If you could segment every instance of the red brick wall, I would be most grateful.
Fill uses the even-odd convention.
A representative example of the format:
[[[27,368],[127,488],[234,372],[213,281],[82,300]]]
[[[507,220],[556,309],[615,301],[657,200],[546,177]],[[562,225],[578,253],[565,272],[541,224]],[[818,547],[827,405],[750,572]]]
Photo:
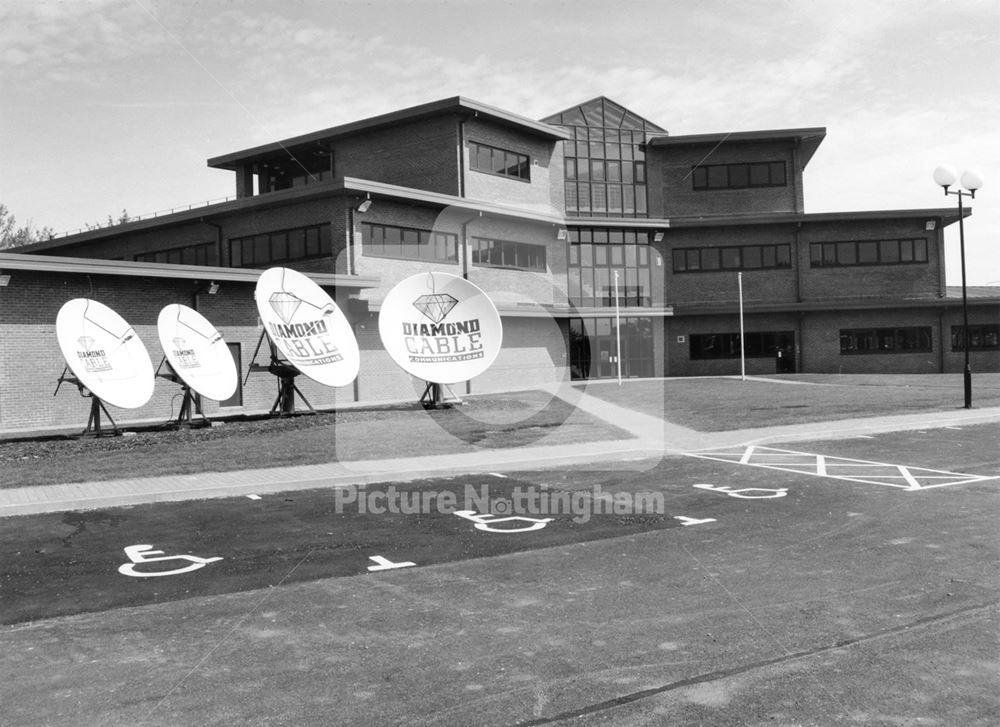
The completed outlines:
[[[465,197],[496,202],[501,204],[564,212],[563,160],[561,144],[477,119],[465,123],[464,128],[466,147],[464,151],[465,167]],[[471,141],[530,156],[530,182],[471,170],[467,144]]]
[[[741,227],[689,228],[666,230],[665,242],[669,248],[664,258],[665,286],[668,303],[718,302],[739,301],[737,270],[704,271],[673,273],[673,249],[684,248],[721,247],[727,246],[787,244],[791,246],[793,268],[743,270],[743,287],[744,301],[793,302],[797,300],[795,238],[793,230],[790,226],[764,225]]]
[[[944,271],[937,231],[924,231],[924,219],[890,219],[869,221],[814,222],[803,226],[799,239],[800,243],[797,259],[802,271],[802,300],[834,300],[848,298],[873,297],[885,299],[923,297],[935,298],[941,296]],[[816,242],[832,242],[857,240],[906,239],[904,238],[925,238],[928,242],[928,263],[877,265],[858,265],[838,267],[810,267],[810,244]]]
[[[677,147],[650,147],[647,151],[647,177],[649,181],[649,217],[673,217],[774,212],[801,212],[801,170],[795,168],[791,142],[728,142],[716,147],[715,143]],[[691,177],[692,167],[698,164],[722,164],[782,160],[786,162],[787,185],[783,187],[770,187],[724,190],[694,190]]]
[[[337,140],[334,146],[334,165],[336,178],[354,177],[452,195],[458,195],[458,116],[441,116],[428,119],[419,120],[345,139]]]

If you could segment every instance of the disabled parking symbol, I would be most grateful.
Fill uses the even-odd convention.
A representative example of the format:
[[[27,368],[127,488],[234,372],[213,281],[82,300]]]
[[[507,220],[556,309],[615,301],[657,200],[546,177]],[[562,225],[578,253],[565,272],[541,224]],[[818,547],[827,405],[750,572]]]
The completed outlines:
[[[156,577],[182,574],[202,568],[209,564],[224,559],[220,557],[212,557],[206,558],[190,555],[164,555],[164,551],[154,550],[151,544],[138,544],[124,547],[124,551],[131,562],[119,566],[118,571],[124,575],[134,577]],[[144,563],[163,562],[173,560],[183,561],[188,564],[171,570],[156,570],[146,571],[136,567]]]
[[[767,499],[780,498],[786,496],[788,491],[787,488],[779,488],[775,489],[750,487],[748,488],[734,489],[729,486],[717,486],[710,484],[696,484],[692,487],[722,493],[736,498],[747,499]],[[764,493],[762,494],[749,494],[751,493]]]

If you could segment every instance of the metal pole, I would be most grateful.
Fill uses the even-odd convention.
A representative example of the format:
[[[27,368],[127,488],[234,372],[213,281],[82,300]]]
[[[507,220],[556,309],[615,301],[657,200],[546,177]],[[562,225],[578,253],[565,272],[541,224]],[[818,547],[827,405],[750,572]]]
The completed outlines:
[[[745,362],[744,326],[743,300],[742,277],[742,272],[738,272],[739,304],[740,351],[741,367],[741,380],[746,381]]]
[[[972,409],[972,381],[969,350],[969,331],[965,257],[963,211],[963,192],[958,190],[958,198],[962,283],[963,327],[964,371],[964,408]]]
[[[621,354],[620,315],[619,292],[618,281],[619,283],[619,271],[615,269],[614,275],[615,312],[616,330],[616,353],[618,382],[620,386],[622,383]]]

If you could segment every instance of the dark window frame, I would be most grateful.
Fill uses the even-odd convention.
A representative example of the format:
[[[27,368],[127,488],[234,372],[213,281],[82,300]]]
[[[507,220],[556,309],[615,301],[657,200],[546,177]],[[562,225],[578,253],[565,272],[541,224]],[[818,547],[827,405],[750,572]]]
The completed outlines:
[[[470,140],[468,144],[468,154],[470,170],[478,172],[529,183],[531,179],[531,159],[530,155]],[[488,157],[489,162],[485,163],[483,159]]]
[[[458,234],[410,227],[362,222],[361,227],[362,255],[366,257],[403,260],[413,260],[458,265]],[[379,252],[374,241],[377,236],[384,251]],[[412,249],[416,249],[416,254],[403,254]],[[388,252],[384,250],[390,246],[395,249]],[[427,255],[422,255],[420,251],[427,251]],[[443,250],[444,256],[440,254]]]
[[[895,355],[933,352],[933,330],[931,326],[897,326],[895,327],[874,327],[843,329],[839,330],[840,355]]]
[[[687,334],[689,360],[727,360],[740,358],[740,332],[727,332],[725,333],[691,333]],[[747,358],[774,358],[778,351],[794,346],[795,334],[793,330],[782,330],[780,331],[748,331],[744,333],[745,345],[743,355]]]
[[[701,164],[693,166],[691,172],[693,191],[713,191],[741,189],[788,187],[787,163],[783,160],[769,160],[767,161],[730,163],[724,164]]]
[[[985,351],[1000,350],[1000,324],[970,324],[968,328],[969,332],[969,351]],[[951,352],[964,352],[964,342],[962,336],[965,327],[961,325],[952,325],[951,330]]]
[[[547,272],[546,246],[539,244],[474,236],[471,240],[471,263],[476,266],[536,272]]]
[[[792,269],[791,254],[791,245],[787,243],[728,246],[674,248],[672,258],[672,273],[700,273],[736,270],[788,270]],[[746,249],[752,249],[760,252],[761,265],[753,267],[745,267]],[[738,251],[739,264],[735,266],[726,262],[726,252]],[[774,264],[763,264],[766,259],[774,259]],[[697,255],[697,267],[692,266],[693,257]]]
[[[254,268],[269,266],[273,263],[292,262],[300,260],[321,259],[332,255],[332,230],[328,222],[313,225],[263,232],[245,236],[229,238],[227,242],[229,250],[229,266],[236,268]],[[297,237],[302,233],[304,256],[292,257],[293,237]],[[276,256],[275,251],[279,240],[284,240],[284,256]]]
[[[218,266],[216,242],[203,242],[193,244],[135,254],[132,259],[137,262],[165,263],[208,266]]]
[[[843,267],[913,265],[924,265],[930,263],[930,245],[927,237],[909,237],[868,240],[847,240],[810,242],[809,267]]]

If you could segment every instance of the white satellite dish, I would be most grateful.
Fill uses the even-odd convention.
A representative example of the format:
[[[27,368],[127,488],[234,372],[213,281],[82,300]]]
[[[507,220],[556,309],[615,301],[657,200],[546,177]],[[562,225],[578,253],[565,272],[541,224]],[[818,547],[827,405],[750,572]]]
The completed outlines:
[[[81,384],[101,400],[117,407],[129,409],[138,408],[149,402],[154,389],[154,372],[147,350],[133,328],[114,310],[94,300],[79,298],[64,303],[57,316],[56,325],[57,339],[66,362]]]
[[[279,267],[266,270],[258,279],[255,291],[255,298],[258,310],[270,339],[290,363],[308,377],[320,383],[334,387],[347,385],[356,378],[360,368],[360,351],[350,323],[327,293],[308,277],[291,269]]]
[[[238,386],[238,374],[234,360],[221,334],[206,318],[192,308],[178,304],[172,304],[163,308],[159,314],[157,327],[160,343],[168,362],[182,382],[199,394],[213,400],[222,401],[232,396]]]
[[[383,301],[379,316],[379,332],[383,345],[393,360],[407,372],[426,381],[441,384],[452,384],[471,379],[487,370],[500,351],[502,340],[502,323],[496,307],[486,293],[468,280],[447,273],[425,272],[405,279],[392,288]]]

